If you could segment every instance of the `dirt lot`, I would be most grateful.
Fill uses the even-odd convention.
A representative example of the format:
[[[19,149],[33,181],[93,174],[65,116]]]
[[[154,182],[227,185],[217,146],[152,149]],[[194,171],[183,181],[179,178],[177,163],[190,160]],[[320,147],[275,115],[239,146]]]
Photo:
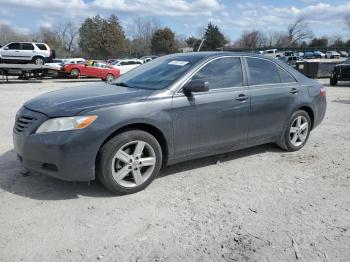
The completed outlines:
[[[132,195],[117,197],[110,195],[99,183],[67,183],[36,174],[21,175],[21,167],[14,154],[11,135],[16,110],[28,99],[44,92],[82,83],[48,80],[43,82],[0,84],[0,261],[224,261],[297,261],[296,252],[300,261],[350,261],[350,86],[328,87],[328,111],[324,122],[312,134],[306,147],[299,152],[285,153],[273,145],[261,146],[215,157],[206,158],[166,168],[156,180],[145,191]]]

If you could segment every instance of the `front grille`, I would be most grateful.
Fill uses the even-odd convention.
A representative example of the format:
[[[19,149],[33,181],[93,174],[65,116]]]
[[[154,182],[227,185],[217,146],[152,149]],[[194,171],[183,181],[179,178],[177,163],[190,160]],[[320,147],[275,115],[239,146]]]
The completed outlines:
[[[16,120],[14,128],[16,132],[21,133],[25,131],[26,129],[30,127],[32,123],[37,119],[35,118],[30,116],[26,116],[25,115],[21,116]]]

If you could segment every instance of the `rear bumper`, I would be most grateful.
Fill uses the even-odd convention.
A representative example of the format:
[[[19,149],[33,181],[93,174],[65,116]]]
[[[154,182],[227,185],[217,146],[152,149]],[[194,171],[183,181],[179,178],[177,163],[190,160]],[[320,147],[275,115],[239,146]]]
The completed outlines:
[[[326,113],[327,105],[326,97],[318,96],[314,102],[315,106],[316,105],[314,109],[315,113],[314,118],[315,116],[313,128],[315,128],[322,122],[324,118]]]

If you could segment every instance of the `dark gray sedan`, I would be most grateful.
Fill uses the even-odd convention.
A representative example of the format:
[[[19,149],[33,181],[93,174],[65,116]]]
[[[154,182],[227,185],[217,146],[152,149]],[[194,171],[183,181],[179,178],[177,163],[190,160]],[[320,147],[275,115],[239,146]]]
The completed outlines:
[[[223,52],[202,52],[190,54],[176,54],[162,57],[141,66],[120,77],[114,84],[99,84],[61,90],[42,95],[27,102],[17,113],[13,136],[15,150],[26,169],[68,181],[89,181],[97,178],[111,191],[118,194],[133,193],[141,190],[148,186],[160,171],[161,166],[266,143],[276,143],[282,148],[288,151],[295,151],[301,149],[307,141],[310,133],[324,118],[326,107],[325,89],[317,82],[307,78],[284,63],[259,55]]]

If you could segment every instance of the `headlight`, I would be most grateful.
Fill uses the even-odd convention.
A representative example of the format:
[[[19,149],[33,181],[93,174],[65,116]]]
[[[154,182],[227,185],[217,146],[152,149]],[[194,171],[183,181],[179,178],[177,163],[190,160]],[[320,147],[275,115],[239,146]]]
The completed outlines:
[[[41,133],[59,131],[66,131],[71,130],[82,129],[87,127],[91,125],[97,118],[97,117],[98,116],[95,115],[91,116],[83,116],[67,117],[63,117],[50,119],[46,121],[37,129],[36,133]]]

